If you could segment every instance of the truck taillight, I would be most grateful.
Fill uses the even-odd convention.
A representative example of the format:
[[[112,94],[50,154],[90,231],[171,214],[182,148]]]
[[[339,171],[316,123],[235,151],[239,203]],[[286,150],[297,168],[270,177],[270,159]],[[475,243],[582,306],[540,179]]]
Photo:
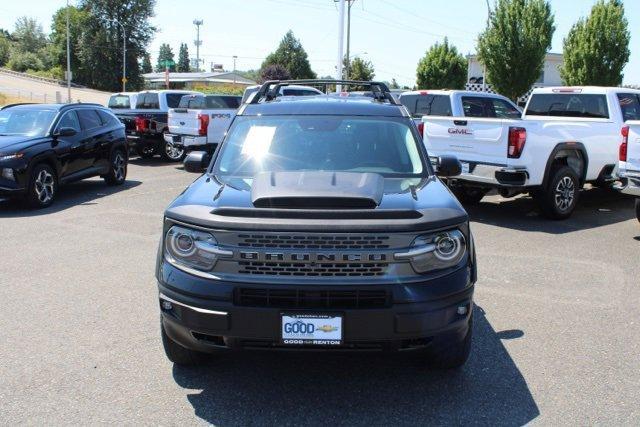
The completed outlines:
[[[135,123],[136,131],[139,132],[143,132],[149,129],[149,120],[143,117],[139,116],[138,115],[135,119]]]
[[[209,123],[209,118],[208,114],[198,114],[197,118],[199,122],[199,127],[198,134],[202,136],[207,134],[207,130]]]
[[[508,158],[520,158],[526,142],[526,129],[519,127],[509,127],[508,144]]]
[[[621,128],[622,142],[619,148],[619,161],[627,162],[627,148],[628,144],[629,126],[625,126]]]
[[[424,133],[424,122],[421,122],[417,124],[417,128],[421,137],[423,137]]]

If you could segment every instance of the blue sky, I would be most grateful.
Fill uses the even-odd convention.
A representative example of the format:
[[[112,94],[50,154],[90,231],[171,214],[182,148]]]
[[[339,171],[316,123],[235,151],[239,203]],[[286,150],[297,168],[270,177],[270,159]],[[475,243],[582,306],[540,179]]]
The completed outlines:
[[[191,22],[196,18],[205,20],[201,30],[201,57],[208,63],[223,63],[227,69],[232,68],[232,55],[238,55],[237,69],[258,68],[265,56],[275,48],[285,32],[291,29],[300,40],[309,55],[312,67],[319,75],[335,74],[337,43],[338,14],[333,0],[157,0],[156,13],[153,23],[159,30],[150,48],[152,58],[157,54],[160,44],[167,41],[176,53],[181,42],[189,43],[190,54],[195,57],[195,27]],[[371,61],[376,68],[376,78],[389,81],[393,76],[402,84],[412,85],[415,79],[415,69],[418,61],[428,47],[446,36],[464,54],[475,52],[475,39],[486,23],[487,10],[485,0],[357,0],[352,7],[351,52]],[[25,3],[4,1],[0,2],[0,27],[12,30],[18,16],[27,15],[37,18],[48,32],[53,12],[65,4],[65,0],[29,0]],[[595,0],[551,0],[556,26],[551,52],[562,52],[562,41],[573,23],[580,17],[587,15]],[[640,28],[640,0],[626,0],[626,14],[632,34],[630,61],[625,70],[625,83],[640,84],[640,33],[635,29]]]

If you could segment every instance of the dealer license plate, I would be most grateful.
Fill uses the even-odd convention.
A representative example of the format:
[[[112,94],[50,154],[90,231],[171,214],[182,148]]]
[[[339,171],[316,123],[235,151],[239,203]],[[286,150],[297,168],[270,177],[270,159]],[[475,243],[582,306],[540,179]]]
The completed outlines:
[[[306,314],[282,314],[281,323],[282,343],[286,345],[341,345],[343,337],[342,326],[342,316],[338,315]]]
[[[469,173],[469,163],[463,162],[461,162],[461,169],[462,173],[467,174]]]

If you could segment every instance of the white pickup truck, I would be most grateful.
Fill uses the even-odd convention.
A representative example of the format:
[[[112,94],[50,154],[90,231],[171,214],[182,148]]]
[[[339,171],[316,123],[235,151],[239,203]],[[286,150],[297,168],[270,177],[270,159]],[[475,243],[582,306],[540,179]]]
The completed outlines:
[[[164,140],[188,151],[196,149],[208,151],[212,153],[223,138],[229,125],[233,119],[240,104],[241,97],[232,95],[212,95],[193,94],[182,97],[177,108],[170,109],[168,113],[168,133],[164,134]]]
[[[621,189],[622,193],[629,194],[636,197],[635,204],[636,216],[640,222],[640,95],[636,95],[635,99],[631,100],[635,103],[635,116],[636,120],[627,121],[625,126],[622,131],[622,141],[619,151],[619,175],[621,179],[622,185]]]
[[[477,118],[472,115],[449,117],[423,116],[423,139],[431,158],[446,154],[456,155],[462,163],[462,174],[448,183],[462,202],[476,203],[492,188],[497,188],[504,198],[527,192],[535,198],[545,216],[556,219],[568,218],[575,208],[581,187],[587,182],[603,186],[611,185],[617,178],[618,148],[624,123],[635,116],[625,104],[625,99],[640,94],[639,90],[598,87],[555,87],[534,90],[527,103],[522,118]]]

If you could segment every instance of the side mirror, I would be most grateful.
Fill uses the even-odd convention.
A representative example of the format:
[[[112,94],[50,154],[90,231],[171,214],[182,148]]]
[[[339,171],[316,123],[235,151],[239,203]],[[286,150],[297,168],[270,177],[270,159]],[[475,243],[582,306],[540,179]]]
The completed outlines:
[[[188,154],[183,163],[184,168],[187,172],[196,173],[203,173],[207,168],[210,162],[211,158],[210,154],[204,151],[193,151]]]
[[[438,158],[437,175],[443,177],[452,177],[460,175],[462,171],[462,166],[459,160],[454,156],[447,155],[443,155]]]
[[[55,137],[69,137],[73,136],[77,134],[77,132],[74,128],[68,127],[61,127],[52,135]]]

